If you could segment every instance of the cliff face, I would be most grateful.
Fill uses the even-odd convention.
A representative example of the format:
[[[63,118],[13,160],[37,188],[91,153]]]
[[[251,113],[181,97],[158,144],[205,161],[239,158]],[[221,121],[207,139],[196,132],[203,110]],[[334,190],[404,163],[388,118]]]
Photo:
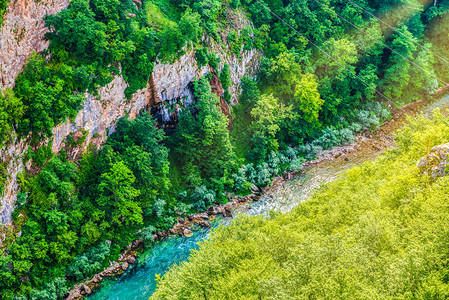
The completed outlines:
[[[46,49],[49,44],[43,38],[47,31],[44,25],[43,17],[47,14],[55,14],[67,7],[69,0],[42,0],[38,1],[28,0],[10,0],[7,12],[4,17],[4,22],[0,29],[0,87],[13,87],[15,78],[21,71],[26,60],[34,51],[39,52]]]
[[[69,153],[73,157],[79,156],[89,144],[93,143],[99,146],[106,140],[107,134],[113,132],[115,123],[122,117],[127,116],[134,118],[141,109],[147,109],[156,115],[157,119],[168,123],[176,116],[176,112],[183,106],[191,104],[193,99],[191,88],[191,82],[209,72],[209,67],[198,67],[193,51],[189,51],[173,64],[155,64],[153,73],[145,89],[140,90],[130,99],[126,99],[124,92],[127,85],[122,77],[117,77],[109,84],[99,90],[98,96],[86,95],[86,101],[73,122],[69,121],[59,125],[53,129],[52,150],[57,153],[64,146],[64,142],[68,135],[74,133],[79,135],[83,130],[88,132],[83,144]],[[41,51],[49,45],[42,39],[45,32],[43,25],[42,17],[46,14],[58,12],[67,5],[67,1],[43,1],[36,3],[30,1],[18,0],[11,5],[5,19],[5,24],[2,28],[0,55],[2,59],[0,73],[3,87],[12,87],[16,77],[20,72],[26,59],[31,55],[32,51]],[[11,223],[11,215],[19,188],[17,177],[24,170],[24,163],[22,157],[29,145],[22,140],[16,140],[0,149],[0,158],[6,165],[8,176],[3,194],[0,200],[0,225],[7,225]],[[228,54],[218,45],[212,45],[212,51],[217,54],[221,61],[218,71],[222,69],[225,63],[230,65],[232,85],[230,91],[234,97],[230,100],[235,103],[240,89],[240,79],[246,75],[252,76],[258,67],[260,54],[257,50],[243,51],[238,55]],[[17,20],[19,30],[15,30],[14,24]]]

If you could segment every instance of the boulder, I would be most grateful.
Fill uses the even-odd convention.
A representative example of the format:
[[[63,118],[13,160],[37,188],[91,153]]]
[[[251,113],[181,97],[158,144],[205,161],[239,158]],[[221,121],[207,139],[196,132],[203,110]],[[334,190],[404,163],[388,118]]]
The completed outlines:
[[[84,285],[83,288],[84,292],[89,295],[93,292],[92,291],[87,285]]]
[[[189,237],[193,235],[193,232],[190,230],[186,228],[185,230],[184,228],[183,234],[184,236]]]
[[[246,201],[246,197],[242,196],[237,196],[236,195],[235,200],[237,200],[237,202],[242,203]]]
[[[195,219],[209,219],[209,217],[207,213],[200,213],[202,214],[197,214],[195,217]]]
[[[199,225],[203,227],[210,227],[210,223],[207,221],[203,220],[199,222]]]
[[[127,262],[123,262],[121,265],[121,269],[124,271],[126,271],[129,266],[129,263]]]
[[[259,188],[254,184],[253,184],[250,189],[251,189],[251,192],[255,194],[259,194],[260,192]]]
[[[426,174],[433,178],[445,176],[449,174],[446,168],[448,164],[449,148],[449,144],[440,145],[433,147],[430,151],[430,153],[423,157],[417,162],[417,166],[422,174]]]
[[[246,201],[248,201],[252,200],[257,196],[254,194],[250,194],[246,196]]]
[[[212,206],[214,207],[209,207],[207,210],[207,214],[210,215],[215,215],[223,213],[223,208],[219,206]]]
[[[127,262],[130,264],[134,264],[136,261],[136,257],[133,255],[131,255],[127,257]]]
[[[102,281],[104,279],[98,274],[96,274],[92,279],[91,281],[94,283],[98,283]]]
[[[69,295],[64,299],[66,300],[73,300],[82,298],[82,294],[81,294],[80,290],[76,289],[76,290],[71,291]]]
[[[134,249],[136,249],[140,247],[143,243],[143,239],[137,239],[139,240],[134,240],[131,244],[131,248]]]
[[[232,217],[232,205],[233,204],[229,203],[225,205],[224,208],[223,215],[226,217]]]

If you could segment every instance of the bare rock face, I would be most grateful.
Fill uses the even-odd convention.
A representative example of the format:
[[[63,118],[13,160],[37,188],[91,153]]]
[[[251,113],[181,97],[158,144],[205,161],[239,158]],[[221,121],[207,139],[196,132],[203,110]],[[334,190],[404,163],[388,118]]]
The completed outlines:
[[[47,14],[55,14],[67,7],[69,0],[42,0],[38,1],[28,0],[11,0],[7,12],[4,17],[4,22],[0,29],[0,88],[12,87],[17,76],[21,71],[26,60],[34,51],[39,52],[45,50],[48,46],[48,42],[43,39],[44,35],[47,31],[44,25],[43,17]]]
[[[440,145],[433,147],[430,151],[430,153],[423,157],[417,162],[417,166],[420,170],[422,174],[426,174],[433,178],[445,176],[449,174],[449,170],[446,169],[448,164],[449,164],[448,160],[449,150],[449,144]]]

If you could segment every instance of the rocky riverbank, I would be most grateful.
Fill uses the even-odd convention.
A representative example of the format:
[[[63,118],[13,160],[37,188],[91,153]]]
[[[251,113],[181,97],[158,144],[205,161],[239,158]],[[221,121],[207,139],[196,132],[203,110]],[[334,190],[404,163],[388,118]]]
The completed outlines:
[[[257,201],[261,196],[261,191],[254,186],[252,190],[252,194],[245,196],[230,196],[230,201],[225,204],[208,208],[206,212],[198,214],[191,214],[184,218],[178,218],[177,223],[170,229],[155,233],[153,237],[155,241],[162,239],[170,235],[183,235],[189,237],[193,234],[191,227],[196,224],[203,227],[210,227],[209,220],[220,214],[226,217],[232,217],[232,208],[247,204],[250,201]],[[120,276],[128,267],[136,262],[137,255],[137,251],[145,246],[144,239],[133,240],[125,249],[117,260],[113,262],[109,262],[110,266],[92,277],[87,279],[83,282],[76,285],[66,295],[64,299],[68,300],[81,299],[83,296],[91,294],[94,289],[98,288],[104,277]],[[264,189],[264,193],[269,188],[280,184],[284,180],[280,177],[273,180],[272,185]]]

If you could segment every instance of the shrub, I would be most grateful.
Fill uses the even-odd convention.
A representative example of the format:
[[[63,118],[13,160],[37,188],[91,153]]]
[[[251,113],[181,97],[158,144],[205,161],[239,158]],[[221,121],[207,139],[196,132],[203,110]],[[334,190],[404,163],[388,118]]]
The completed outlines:
[[[199,187],[195,188],[194,192],[192,195],[192,200],[194,201],[193,206],[197,211],[203,211],[214,203],[214,202],[216,195],[215,191],[207,189],[204,185]]]
[[[195,58],[199,67],[206,66],[209,62],[209,56],[207,52],[207,48],[203,47],[204,48],[200,48],[195,51]]]
[[[67,273],[68,277],[78,281],[82,280],[94,274],[99,271],[102,267],[106,257],[110,254],[111,246],[108,242],[103,242],[96,246],[92,247],[84,253],[76,257],[73,261],[67,268]]]

